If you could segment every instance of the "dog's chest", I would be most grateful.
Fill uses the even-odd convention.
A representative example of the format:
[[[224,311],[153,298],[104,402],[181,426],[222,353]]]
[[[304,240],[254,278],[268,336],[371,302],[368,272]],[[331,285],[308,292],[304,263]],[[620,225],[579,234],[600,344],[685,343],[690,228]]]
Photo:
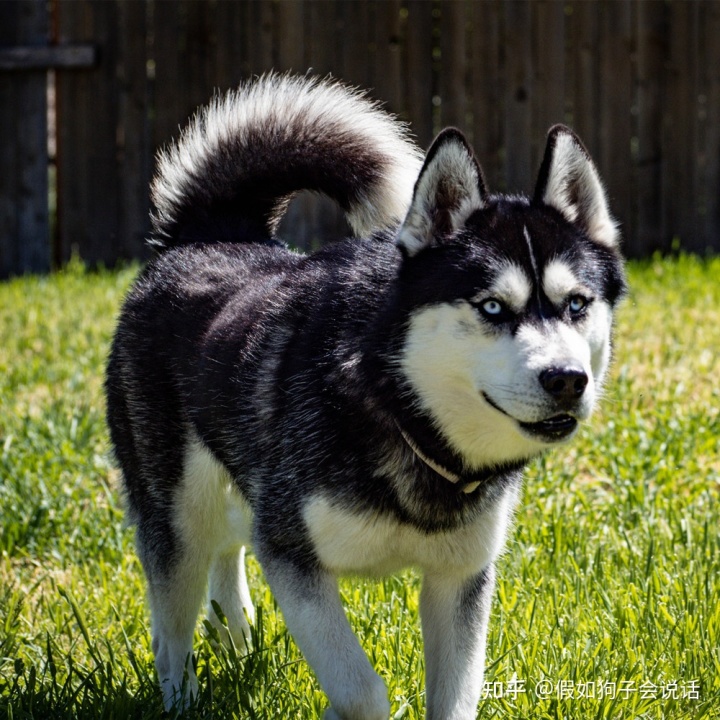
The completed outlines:
[[[496,558],[502,549],[516,500],[516,493],[510,489],[471,523],[453,530],[427,533],[388,515],[369,512],[359,512],[334,504],[323,495],[316,496],[305,506],[304,519],[320,561],[330,570],[338,574],[383,575],[411,565],[429,571],[468,574],[480,571]]]

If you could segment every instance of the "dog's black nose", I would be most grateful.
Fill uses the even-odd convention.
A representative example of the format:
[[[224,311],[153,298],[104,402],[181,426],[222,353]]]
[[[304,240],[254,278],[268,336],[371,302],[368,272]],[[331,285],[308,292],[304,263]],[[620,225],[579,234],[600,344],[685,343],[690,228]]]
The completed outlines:
[[[581,397],[588,383],[588,376],[581,368],[570,366],[564,367],[553,367],[546,369],[540,373],[539,379],[542,386],[549,394],[559,402],[567,404],[575,401]]]

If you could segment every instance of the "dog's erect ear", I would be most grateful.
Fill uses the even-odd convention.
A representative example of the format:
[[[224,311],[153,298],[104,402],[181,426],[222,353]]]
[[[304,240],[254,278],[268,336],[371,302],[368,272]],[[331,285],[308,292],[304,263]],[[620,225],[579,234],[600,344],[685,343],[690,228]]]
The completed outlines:
[[[469,145],[460,131],[449,127],[440,133],[429,149],[416,183],[410,208],[397,236],[397,244],[407,256],[413,256],[425,248],[435,244],[462,227],[472,212],[483,207],[487,193],[482,172]]]
[[[540,170],[533,201],[553,207],[563,214],[569,222],[578,224],[594,241],[607,246],[615,246],[619,239],[616,225],[610,214],[604,189],[596,168],[587,151],[578,137],[568,128],[562,125],[556,125],[549,131],[546,149]]]

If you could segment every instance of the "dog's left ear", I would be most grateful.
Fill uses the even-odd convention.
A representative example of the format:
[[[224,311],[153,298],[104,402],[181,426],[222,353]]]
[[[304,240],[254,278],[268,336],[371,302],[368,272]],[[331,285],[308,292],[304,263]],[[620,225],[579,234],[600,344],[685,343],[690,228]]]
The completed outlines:
[[[448,128],[440,133],[429,149],[415,186],[410,208],[397,236],[396,243],[406,256],[412,257],[422,250],[439,242],[461,228],[472,212],[483,207],[487,193],[482,171],[474,157],[472,150],[461,132],[453,128]]]
[[[565,216],[569,222],[577,224],[595,241],[605,246],[614,247],[618,242],[618,233],[616,225],[610,213],[604,189],[596,168],[587,151],[578,137],[568,128],[562,125],[555,125],[549,132],[544,158],[541,166],[533,201],[553,207]]]

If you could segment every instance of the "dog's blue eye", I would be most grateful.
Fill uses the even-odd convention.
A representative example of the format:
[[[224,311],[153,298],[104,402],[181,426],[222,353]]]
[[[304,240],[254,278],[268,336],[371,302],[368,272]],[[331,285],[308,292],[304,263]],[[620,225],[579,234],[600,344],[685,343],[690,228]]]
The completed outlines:
[[[485,300],[481,305],[482,310],[485,315],[491,318],[496,318],[502,315],[504,311],[504,307],[502,303],[495,299],[491,299]]]
[[[584,297],[580,295],[575,295],[570,298],[568,304],[568,308],[572,314],[576,314],[580,313],[585,310],[588,305],[588,300]]]

